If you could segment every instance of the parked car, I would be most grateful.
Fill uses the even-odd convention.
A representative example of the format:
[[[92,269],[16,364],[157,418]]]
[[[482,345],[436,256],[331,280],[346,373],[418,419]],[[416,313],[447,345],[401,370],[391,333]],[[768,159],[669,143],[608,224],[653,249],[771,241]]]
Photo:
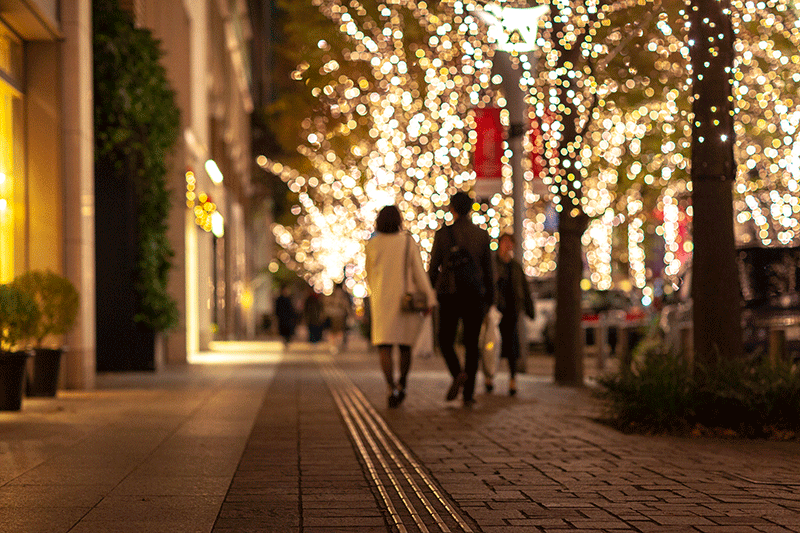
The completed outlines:
[[[741,321],[745,351],[749,353],[766,353],[770,328],[781,329],[785,334],[787,355],[800,360],[800,247],[765,248],[761,247],[747,247],[738,249],[737,257],[741,295]],[[692,328],[691,261],[688,261],[677,281],[678,288],[663,308],[660,317],[660,325],[665,335],[665,342],[669,345],[679,347],[681,343],[681,331]]]
[[[555,291],[555,277],[535,278],[530,280],[531,293],[534,301],[534,317],[533,321],[525,315],[523,322],[529,345],[544,346],[550,354],[554,349],[553,344],[554,328],[550,329],[551,324],[554,324],[556,304]]]
[[[586,334],[586,345],[594,344],[594,332],[601,319],[608,328],[608,343],[613,353],[615,351],[620,327],[629,327],[642,325],[647,316],[646,309],[630,294],[621,290],[603,290],[591,289],[582,292],[582,324]],[[532,292],[535,296],[536,315],[534,320],[526,319],[526,325],[529,343],[543,346],[548,353],[555,352],[555,330],[556,312],[555,279],[532,281]]]

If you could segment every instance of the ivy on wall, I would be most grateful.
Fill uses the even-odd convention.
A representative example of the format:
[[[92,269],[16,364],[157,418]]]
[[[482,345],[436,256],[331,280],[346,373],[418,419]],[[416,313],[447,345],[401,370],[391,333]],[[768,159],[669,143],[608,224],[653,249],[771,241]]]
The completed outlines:
[[[95,161],[101,161],[121,180],[134,180],[136,193],[137,228],[136,289],[138,304],[135,319],[158,331],[170,329],[178,324],[177,304],[167,292],[167,280],[174,252],[167,238],[167,222],[170,206],[169,192],[166,186],[167,168],[165,158],[176,142],[180,129],[180,114],[175,102],[175,94],[168,83],[165,70],[160,61],[162,54],[158,42],[148,30],[135,27],[131,15],[119,7],[118,0],[93,0]]]

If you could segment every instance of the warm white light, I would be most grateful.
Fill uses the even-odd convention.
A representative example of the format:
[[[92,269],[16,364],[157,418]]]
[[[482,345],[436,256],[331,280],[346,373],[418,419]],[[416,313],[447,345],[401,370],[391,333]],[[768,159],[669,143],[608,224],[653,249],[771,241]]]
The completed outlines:
[[[213,159],[210,159],[205,162],[205,169],[210,178],[215,184],[219,184],[223,182],[223,175],[219,168]]]
[[[223,216],[218,212],[220,211],[215,211],[211,216],[211,230],[214,235],[218,238],[224,237],[224,220]]]
[[[536,48],[536,37],[539,19],[549,12],[549,5],[544,5],[528,8],[520,8],[502,7],[496,4],[487,4],[483,10],[475,9],[480,17],[489,25],[488,34],[490,38],[496,41],[498,49],[507,52],[529,52]],[[520,38],[520,42],[511,42],[510,36],[516,33]]]

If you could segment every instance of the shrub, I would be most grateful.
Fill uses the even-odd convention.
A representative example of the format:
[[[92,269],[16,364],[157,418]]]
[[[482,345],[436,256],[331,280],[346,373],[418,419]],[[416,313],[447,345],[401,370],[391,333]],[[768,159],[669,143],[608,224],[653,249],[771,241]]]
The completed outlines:
[[[16,277],[11,285],[31,297],[37,305],[40,315],[32,336],[35,340],[37,346],[41,347],[44,338],[50,335],[63,335],[69,331],[76,319],[79,305],[79,295],[73,284],[66,278],[48,270],[46,271],[32,271],[26,272]]]
[[[678,432],[711,433],[752,438],[767,437],[787,438],[795,436],[800,429],[800,372],[791,362],[780,362],[774,366],[759,359],[722,360],[713,367],[691,369],[684,359],[655,342],[642,345],[633,369],[624,369],[617,373],[603,377],[599,382],[603,388],[599,393],[607,402],[609,421],[619,429],[642,432]]]
[[[33,337],[39,317],[39,311],[34,299],[20,290],[8,284],[2,284],[0,288],[0,350],[8,352],[19,349],[22,342]]]

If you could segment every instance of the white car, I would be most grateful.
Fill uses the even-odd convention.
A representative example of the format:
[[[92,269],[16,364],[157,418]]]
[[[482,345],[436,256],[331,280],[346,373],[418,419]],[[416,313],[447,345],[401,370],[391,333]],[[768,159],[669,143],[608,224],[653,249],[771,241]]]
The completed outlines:
[[[553,327],[555,320],[556,301],[555,296],[555,278],[546,278],[544,279],[534,279],[530,280],[531,292],[534,303],[534,320],[523,315],[523,323],[528,344],[543,346],[550,353],[554,352]]]

